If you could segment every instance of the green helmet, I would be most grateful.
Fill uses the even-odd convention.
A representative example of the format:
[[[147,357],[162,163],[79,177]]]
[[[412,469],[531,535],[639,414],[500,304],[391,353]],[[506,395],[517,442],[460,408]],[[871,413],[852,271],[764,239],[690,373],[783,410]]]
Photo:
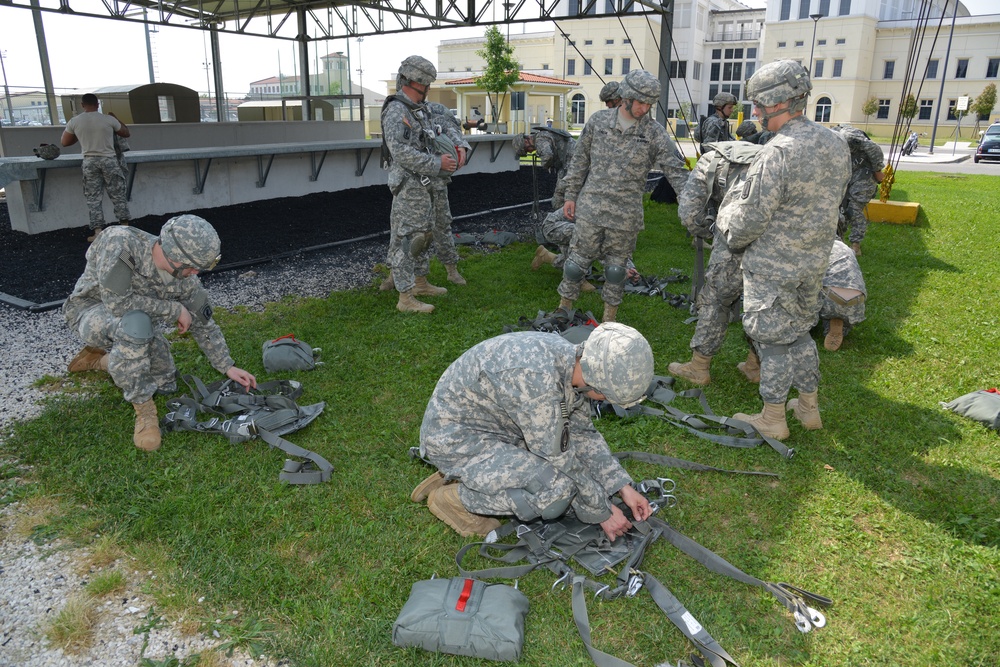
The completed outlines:
[[[713,106],[717,108],[722,108],[729,104],[737,105],[738,101],[736,97],[730,93],[726,92],[719,92],[713,99]]]
[[[33,149],[34,156],[48,160],[53,160],[60,156],[61,150],[59,145],[44,143]]]
[[[612,81],[603,86],[599,94],[599,99],[603,102],[607,102],[611,100],[618,99],[621,97],[620,92],[620,83],[616,81]]]
[[[659,100],[661,88],[659,80],[648,71],[642,69],[629,71],[619,86],[618,93],[621,98],[635,100],[646,104],[655,105]]]
[[[408,81],[413,81],[429,87],[435,80],[437,76],[437,71],[435,67],[429,60],[418,55],[412,55],[403,60],[399,68],[398,76]]]
[[[635,329],[619,323],[607,322],[597,327],[585,341],[580,363],[584,381],[613,404],[626,408],[636,404],[642,400],[652,381],[654,363],[651,348],[646,339]]]
[[[747,82],[746,97],[759,106],[771,107],[787,100],[792,101],[789,107],[790,111],[798,111],[805,108],[807,96],[813,88],[807,71],[797,62],[790,60],[783,60],[763,65]]]
[[[184,214],[170,219],[162,227],[159,239],[163,253],[172,262],[201,271],[208,271],[215,267],[221,258],[221,242],[215,229],[204,219],[196,215]]]
[[[512,140],[512,146],[516,157],[524,157],[530,152],[526,144],[533,139],[532,135],[517,135]]]

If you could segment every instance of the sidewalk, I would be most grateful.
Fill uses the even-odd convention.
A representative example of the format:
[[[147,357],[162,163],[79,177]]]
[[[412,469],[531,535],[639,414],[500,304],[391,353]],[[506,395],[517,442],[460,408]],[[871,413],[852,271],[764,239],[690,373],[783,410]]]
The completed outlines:
[[[899,156],[899,163],[934,164],[952,164],[967,160],[975,150],[975,144],[962,141],[957,143],[949,142],[941,146],[935,146],[933,154],[928,153],[928,146],[919,146],[910,156]],[[885,145],[880,145],[887,158],[889,147]],[[896,155],[899,155],[900,148],[896,146]]]

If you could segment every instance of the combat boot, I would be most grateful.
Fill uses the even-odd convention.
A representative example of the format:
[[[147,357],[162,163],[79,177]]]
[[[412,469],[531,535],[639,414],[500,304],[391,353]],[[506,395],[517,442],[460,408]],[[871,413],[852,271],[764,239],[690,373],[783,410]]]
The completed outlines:
[[[397,310],[401,312],[430,313],[434,312],[434,306],[420,301],[413,296],[413,290],[405,292],[400,292],[397,306]]]
[[[553,264],[557,256],[557,255],[551,252],[543,245],[539,245],[536,250],[534,257],[531,263],[531,270],[536,271],[544,264]]]
[[[619,306],[605,303],[603,315],[602,322],[615,322]]]
[[[862,253],[860,242],[851,242],[851,248],[854,253],[856,257],[861,257]]]
[[[842,344],[844,335],[844,323],[842,319],[837,318],[829,320],[829,329],[824,341],[824,349],[831,351],[838,351]]]
[[[559,307],[556,309],[565,311],[567,314],[573,310],[574,301],[571,300],[565,297],[561,297]]]
[[[102,349],[90,346],[86,346],[69,362],[68,371],[72,373],[97,370],[108,372],[108,356],[106,351]]]
[[[500,527],[500,522],[493,518],[470,513],[464,506],[459,497],[459,484],[449,484],[435,489],[428,495],[428,507],[434,515],[457,531],[462,537],[485,537],[492,531]]]
[[[581,285],[581,292],[585,293],[592,292],[596,291],[596,287],[588,281],[584,281]]]
[[[378,289],[383,292],[393,291],[395,288],[394,278],[390,270],[388,277],[383,280]]]
[[[414,287],[411,291],[414,296],[439,296],[447,294],[447,289],[442,287],[435,286],[429,283],[426,276],[416,276]]]
[[[753,349],[750,349],[746,361],[737,364],[738,370],[745,375],[750,382],[759,384],[760,380],[760,366],[759,359]]]
[[[695,350],[692,350],[692,357],[691,361],[684,363],[671,363],[668,367],[668,372],[672,375],[683,378],[694,384],[703,386],[710,384],[711,380],[709,369],[712,357],[701,354]]]
[[[818,391],[808,393],[800,392],[798,398],[789,400],[785,408],[792,411],[795,416],[806,430],[817,430],[822,428],[822,423],[818,407]]]
[[[161,447],[161,435],[158,422],[157,408],[154,400],[150,399],[142,403],[132,403],[136,414],[134,434],[134,443],[137,448],[146,451],[155,451]]]
[[[762,412],[754,415],[739,413],[733,415],[733,419],[739,420],[753,425],[759,433],[777,439],[782,440],[790,436],[785,416],[785,405],[780,403],[775,404],[764,403]]]
[[[90,234],[87,238],[87,243],[93,243],[100,234],[104,230],[104,226],[97,226],[91,230]]]
[[[422,502],[436,489],[447,484],[443,474],[438,471],[429,476],[414,488],[410,497],[413,502]]]
[[[445,265],[447,270],[447,278],[449,282],[458,285],[466,285],[467,282],[462,275],[458,272],[456,264]]]

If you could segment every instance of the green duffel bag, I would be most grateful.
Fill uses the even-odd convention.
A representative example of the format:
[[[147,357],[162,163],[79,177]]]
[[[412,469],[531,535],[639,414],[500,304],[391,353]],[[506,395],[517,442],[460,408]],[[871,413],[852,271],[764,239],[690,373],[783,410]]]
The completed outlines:
[[[316,361],[321,348],[313,348],[306,343],[295,338],[293,333],[278,338],[264,342],[262,348],[263,366],[268,373],[303,370],[314,370],[321,362]]]
[[[456,577],[452,578],[436,578],[415,583],[412,587],[410,596],[393,625],[393,643],[401,648],[418,647],[428,651],[475,657],[498,661],[518,661],[523,648],[524,622],[529,606],[527,598],[513,587],[501,584],[490,584],[472,578]]]

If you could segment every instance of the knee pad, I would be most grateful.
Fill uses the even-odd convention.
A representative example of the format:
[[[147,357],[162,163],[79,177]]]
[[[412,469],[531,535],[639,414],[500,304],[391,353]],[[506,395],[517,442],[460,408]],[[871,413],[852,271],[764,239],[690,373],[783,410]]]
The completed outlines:
[[[402,250],[411,257],[415,259],[424,253],[431,244],[432,236],[431,232],[418,232],[402,238]]]
[[[151,318],[145,312],[138,310],[133,310],[128,312],[121,318],[119,326],[120,330],[131,339],[142,342],[152,339],[154,334]]]
[[[615,285],[622,285],[626,281],[627,273],[626,267],[621,265],[609,265],[605,267],[605,279],[608,284]]]
[[[571,258],[568,258],[565,262],[563,268],[564,277],[571,282],[581,282],[586,278],[587,270],[576,262]]]

